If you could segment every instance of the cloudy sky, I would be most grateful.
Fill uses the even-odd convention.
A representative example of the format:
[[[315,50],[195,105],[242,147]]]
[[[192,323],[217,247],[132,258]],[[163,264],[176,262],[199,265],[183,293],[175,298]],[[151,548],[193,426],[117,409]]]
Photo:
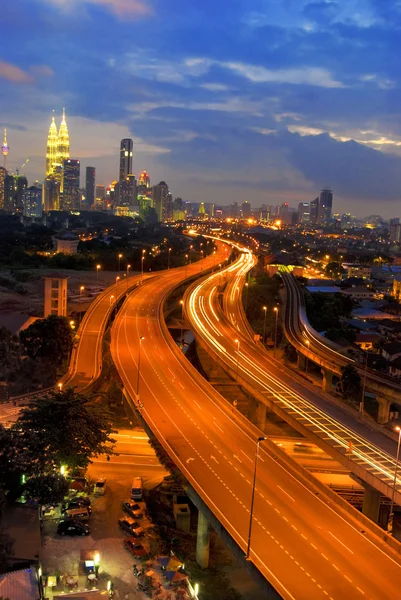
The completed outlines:
[[[52,110],[59,116],[65,105],[71,140],[71,156],[97,168],[97,183],[109,184],[117,175],[119,140],[131,136],[135,141],[134,173],[147,169],[153,183],[166,179],[174,195],[195,201],[211,201],[223,204],[247,200],[257,207],[260,203],[278,204],[286,200],[292,205],[313,199],[324,185],[334,190],[334,210],[362,215],[401,216],[401,75],[400,64],[401,2],[397,0],[22,0],[2,0],[0,51],[0,126],[8,128],[9,166],[14,169],[31,157],[25,171],[29,179],[43,178],[45,146]]]

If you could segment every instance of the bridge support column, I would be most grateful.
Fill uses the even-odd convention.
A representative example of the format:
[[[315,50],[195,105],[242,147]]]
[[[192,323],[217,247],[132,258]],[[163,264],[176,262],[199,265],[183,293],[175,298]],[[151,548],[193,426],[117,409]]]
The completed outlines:
[[[380,505],[381,497],[381,493],[377,490],[364,482],[363,484],[364,488],[364,493],[362,509],[363,514],[370,518],[373,522],[378,523],[379,521]]]
[[[390,405],[390,401],[384,398],[377,397],[378,407],[378,423],[380,424],[384,424],[388,422],[389,420]]]
[[[297,368],[301,370],[305,370],[306,364],[306,359],[304,355],[300,352],[298,350],[297,355]]]
[[[321,371],[323,378],[322,386],[322,390],[325,392],[330,392],[332,389],[332,384],[333,376],[332,372],[326,369],[327,368],[322,368]]]
[[[258,402],[257,406],[256,415],[256,424],[258,428],[265,432],[266,422],[266,406],[263,402]]]
[[[199,509],[198,516],[197,536],[196,555],[196,561],[201,568],[207,568],[209,565],[209,558],[210,536],[210,526],[204,513]]]

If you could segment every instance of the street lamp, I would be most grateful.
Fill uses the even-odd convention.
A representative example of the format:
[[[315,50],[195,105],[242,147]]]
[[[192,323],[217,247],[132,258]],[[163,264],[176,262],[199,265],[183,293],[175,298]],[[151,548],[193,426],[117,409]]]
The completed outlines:
[[[267,306],[263,306],[263,310],[265,314],[264,315],[264,319],[263,336],[263,343],[265,343],[266,335],[266,331],[267,313]]]
[[[188,274],[188,262],[189,258],[188,254],[185,255],[186,261],[186,267],[185,278],[187,278]]]
[[[393,510],[394,504],[394,500],[396,485],[397,474],[399,462],[399,458],[401,438],[401,427],[396,427],[395,430],[398,431],[398,441],[396,458],[396,462],[394,474],[393,487],[391,501],[390,510],[387,528],[388,533],[392,534],[393,528],[394,511]]]
[[[128,284],[129,270],[131,267],[131,265],[129,264],[127,264],[126,275],[127,289],[128,291]]]
[[[307,376],[308,372],[308,368],[309,356],[307,353],[306,360],[306,364],[305,373]],[[310,341],[308,340],[306,340],[306,344],[309,352]]]
[[[112,303],[112,302],[115,297],[116,296],[112,295],[110,297],[110,307]]]
[[[276,355],[277,339],[277,335],[278,317],[278,307],[274,307],[273,309],[276,314],[275,325],[275,331],[274,350],[274,355],[273,353],[274,359]]]
[[[82,292],[84,291],[85,287],[84,286],[80,286],[80,296],[82,296]]]
[[[359,412],[360,412],[362,416],[364,412],[364,406],[365,392],[367,375],[368,359],[368,351],[366,351],[366,355],[364,373],[362,391],[362,396],[361,401],[359,407]]]
[[[118,285],[118,281],[120,280],[120,276],[117,276],[116,279],[116,285]]]
[[[170,268],[170,262],[171,252],[172,248],[170,246],[168,249],[168,271]]]
[[[61,381],[59,384],[58,382],[59,391],[61,392],[62,391],[62,387],[63,385]]]
[[[247,561],[250,557],[251,537],[252,530],[253,518],[253,514],[255,494],[256,481],[257,467],[259,455],[259,448],[261,442],[267,439],[265,436],[259,436],[256,442],[256,448],[254,464],[254,469],[252,490],[250,512],[250,516],[248,533],[248,537],[246,557]]]
[[[141,260],[141,283],[143,283],[144,271],[144,263],[145,257],[146,256],[142,255]]]
[[[98,275],[100,268],[101,270],[101,265],[99,264],[96,265],[97,277],[97,286],[99,282]]]
[[[237,357],[236,370],[236,374],[235,381],[239,380],[238,379],[239,360],[239,355],[240,341],[239,339],[236,339],[234,340],[237,345]]]
[[[184,346],[183,345],[183,318],[184,302],[181,298],[180,302],[181,308],[181,326],[180,343],[180,347]]]
[[[139,401],[139,389],[140,373],[140,369],[141,349],[141,345],[143,340],[146,339],[142,335],[139,339],[138,358],[138,362],[137,379],[136,394]]]
[[[122,257],[123,259],[123,254],[119,253],[118,256],[118,272],[120,272],[120,263]]]
[[[248,300],[248,294],[249,284],[247,281],[245,284],[245,314],[247,310]]]

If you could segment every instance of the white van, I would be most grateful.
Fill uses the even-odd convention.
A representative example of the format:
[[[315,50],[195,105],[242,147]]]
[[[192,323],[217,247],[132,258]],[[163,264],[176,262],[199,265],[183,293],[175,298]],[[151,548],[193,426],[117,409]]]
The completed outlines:
[[[133,480],[132,484],[131,493],[131,498],[134,500],[139,501],[137,500],[142,500],[143,490],[143,481],[141,477],[135,477]]]
[[[88,511],[86,507],[82,507],[80,508],[76,508],[66,509],[63,513],[63,518],[66,519],[68,518],[71,519],[83,521],[88,521],[90,516]]]
[[[105,493],[106,484],[106,480],[104,477],[100,477],[96,482],[94,486],[94,494],[97,495],[104,495]]]

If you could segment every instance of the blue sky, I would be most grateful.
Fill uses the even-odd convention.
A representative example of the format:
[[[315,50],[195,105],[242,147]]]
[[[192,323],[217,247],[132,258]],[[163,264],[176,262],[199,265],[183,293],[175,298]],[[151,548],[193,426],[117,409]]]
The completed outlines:
[[[365,215],[401,216],[401,83],[400,60],[401,1],[380,0],[80,0],[3,0],[0,46],[0,127],[8,127],[9,165],[14,169],[30,155],[31,159],[25,171],[30,180],[43,177],[46,136],[53,108],[58,115],[66,107],[73,157],[97,168],[97,182],[108,184],[118,175],[118,143],[123,136],[135,138],[134,173],[147,169],[153,183],[166,179],[174,195],[190,200],[226,204],[248,200],[254,205],[288,202],[292,205],[313,199],[323,185],[332,186],[336,211]]]

